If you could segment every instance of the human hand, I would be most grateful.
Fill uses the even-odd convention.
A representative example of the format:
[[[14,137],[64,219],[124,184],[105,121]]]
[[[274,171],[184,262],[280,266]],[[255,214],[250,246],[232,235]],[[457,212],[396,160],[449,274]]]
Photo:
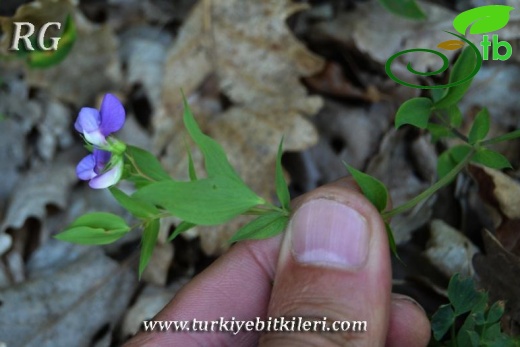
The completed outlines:
[[[329,324],[335,321],[367,321],[366,332],[241,332],[235,335],[229,332],[141,332],[124,346],[228,346],[263,346],[312,345],[383,346],[418,347],[427,345],[430,337],[430,324],[422,308],[410,298],[391,293],[391,272],[388,242],[384,225],[379,214],[350,179],[343,179],[317,189],[294,200],[292,206],[294,212],[285,234],[267,240],[242,242],[236,245],[178,292],[175,297],[153,320],[188,321],[194,320],[217,321],[221,318],[255,322],[256,316],[266,321],[271,317],[301,317],[305,320],[322,321],[325,316]]]

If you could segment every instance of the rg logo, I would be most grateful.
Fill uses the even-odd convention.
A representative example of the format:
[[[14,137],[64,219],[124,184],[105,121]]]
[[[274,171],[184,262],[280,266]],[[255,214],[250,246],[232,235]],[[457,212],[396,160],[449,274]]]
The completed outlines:
[[[10,45],[9,50],[14,50],[18,51],[19,47],[20,41],[23,40],[25,45],[25,49],[30,51],[34,51],[36,49],[32,46],[31,37],[35,32],[35,27],[32,23],[28,22],[13,22],[15,28],[11,46]],[[49,27],[54,26],[59,30],[61,27],[61,22],[50,22],[43,25],[39,30],[37,34],[37,48],[44,51],[57,50],[60,37],[50,37],[50,45],[46,46],[45,43],[45,34]],[[27,27],[26,31],[22,35],[22,28]]]

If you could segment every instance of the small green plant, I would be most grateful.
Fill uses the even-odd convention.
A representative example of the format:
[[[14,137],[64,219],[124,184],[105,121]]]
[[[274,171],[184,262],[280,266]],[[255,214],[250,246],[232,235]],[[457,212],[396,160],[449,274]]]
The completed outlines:
[[[519,346],[520,342],[501,332],[500,320],[504,312],[504,302],[498,301],[490,306],[488,304],[488,296],[487,292],[476,290],[474,281],[470,278],[461,278],[458,273],[451,278],[448,288],[448,296],[450,303],[441,306],[433,316],[431,321],[434,341],[429,345],[434,346],[443,346],[464,347],[469,346],[473,347],[486,346],[492,347],[504,346]],[[460,329],[455,328],[460,322]]]

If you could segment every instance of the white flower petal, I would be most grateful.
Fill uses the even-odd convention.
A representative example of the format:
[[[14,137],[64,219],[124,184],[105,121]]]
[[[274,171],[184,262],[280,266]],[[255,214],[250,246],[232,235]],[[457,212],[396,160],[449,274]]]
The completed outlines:
[[[102,189],[107,188],[117,183],[120,179],[122,175],[123,171],[123,161],[121,160],[111,169],[104,173],[95,177],[89,182],[89,186],[94,189]]]

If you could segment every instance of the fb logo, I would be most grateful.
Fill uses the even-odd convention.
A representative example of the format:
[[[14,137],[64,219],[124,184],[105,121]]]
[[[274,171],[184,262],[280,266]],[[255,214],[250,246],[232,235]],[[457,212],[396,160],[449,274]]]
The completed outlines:
[[[27,50],[34,51],[30,38],[35,32],[35,27],[32,23],[28,22],[14,22],[15,29],[13,38],[12,43],[9,49],[12,50],[19,50],[20,39],[24,41],[26,51]],[[37,34],[37,39],[38,49],[45,51],[53,50],[57,50],[60,37],[51,37],[49,46],[45,46],[45,34],[49,27],[54,26],[59,30],[61,27],[61,22],[49,22],[42,26]],[[22,34],[22,30],[26,31]]]

